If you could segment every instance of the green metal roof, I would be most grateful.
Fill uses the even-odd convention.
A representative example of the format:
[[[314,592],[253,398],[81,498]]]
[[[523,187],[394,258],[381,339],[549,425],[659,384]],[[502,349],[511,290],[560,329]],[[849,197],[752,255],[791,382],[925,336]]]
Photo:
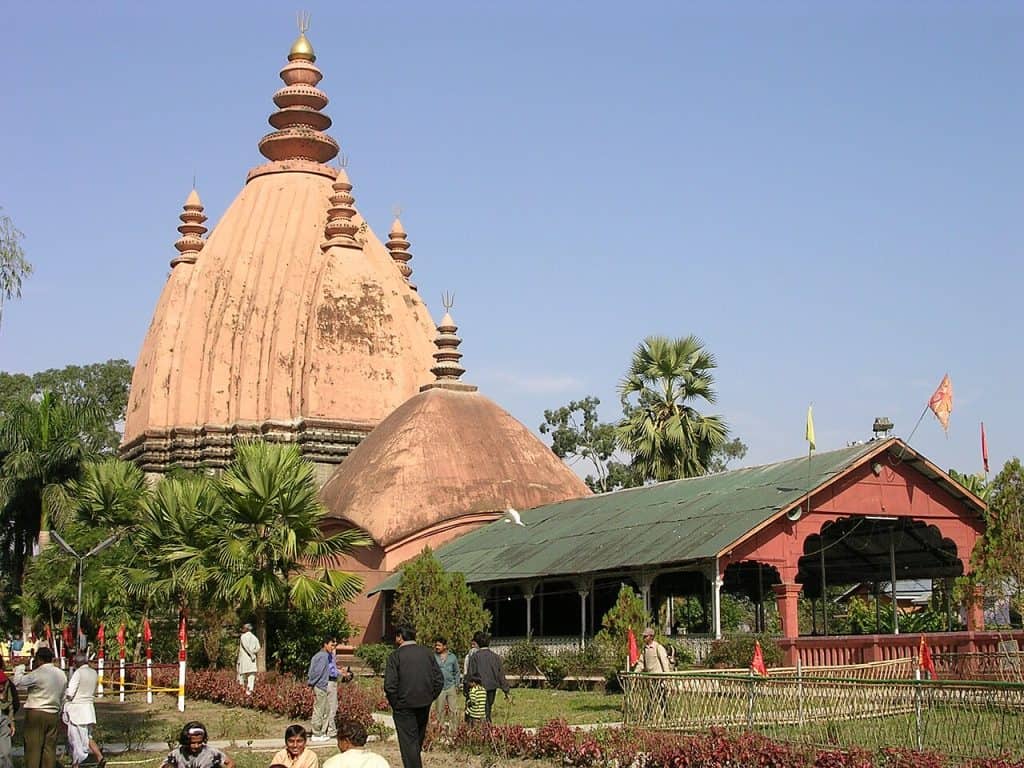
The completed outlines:
[[[524,527],[499,520],[476,529],[439,548],[435,553],[447,571],[462,572],[469,584],[598,572],[686,562],[714,558],[751,531],[870,455],[903,443],[893,439],[859,445],[770,464],[575,499],[520,512]],[[376,592],[396,589],[401,575],[396,573],[372,591]]]

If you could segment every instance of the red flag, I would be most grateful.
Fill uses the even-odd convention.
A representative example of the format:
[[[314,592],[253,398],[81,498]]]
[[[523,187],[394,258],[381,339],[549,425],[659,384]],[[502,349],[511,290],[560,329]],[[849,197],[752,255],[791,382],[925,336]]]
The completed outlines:
[[[639,652],[636,637],[631,627],[627,632],[628,653],[629,668],[631,669],[635,666],[639,659]]]
[[[142,631],[144,641],[147,645],[151,643],[152,638],[152,634],[150,624],[147,617],[147,619],[144,619]]]
[[[755,644],[754,648],[753,657],[750,665],[750,669],[757,674],[766,677],[768,674],[763,655],[763,652],[761,647],[759,641],[755,640]]]
[[[47,624],[44,628],[45,632],[46,644],[47,646],[52,648],[53,647],[51,627]]]
[[[179,631],[178,635],[180,644],[182,648],[187,648],[187,638],[186,621],[183,616],[180,621]]]
[[[948,429],[949,417],[953,409],[953,389],[948,372],[944,376],[938,387],[928,402],[928,406],[933,412],[946,433],[948,434]]]
[[[118,630],[117,635],[117,639],[119,646],[124,647],[125,643],[125,625],[121,624]]]
[[[989,459],[987,441],[984,423],[981,421],[981,448],[984,472],[987,474],[989,471]]]
[[[105,634],[104,625],[102,622],[99,626],[97,633],[97,645],[102,648],[105,640]]]
[[[936,671],[929,646],[926,644],[925,639],[922,634],[920,642],[919,657],[919,668],[923,671],[929,672],[929,679],[937,679]]]
[[[71,648],[73,645],[73,636],[72,631],[70,625],[65,626],[62,632],[63,641],[66,648]]]

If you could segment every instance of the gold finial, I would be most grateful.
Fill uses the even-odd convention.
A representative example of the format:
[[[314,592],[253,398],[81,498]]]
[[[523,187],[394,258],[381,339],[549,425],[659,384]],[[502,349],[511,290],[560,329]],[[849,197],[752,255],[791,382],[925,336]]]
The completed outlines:
[[[442,295],[442,304],[447,314],[453,306],[454,302],[454,293],[444,292]]]
[[[299,12],[297,15],[297,24],[299,31],[299,36],[291,48],[287,59],[291,61],[299,59],[314,62],[316,58],[312,45],[306,37],[304,32],[308,31],[310,22],[310,14],[307,12]]]

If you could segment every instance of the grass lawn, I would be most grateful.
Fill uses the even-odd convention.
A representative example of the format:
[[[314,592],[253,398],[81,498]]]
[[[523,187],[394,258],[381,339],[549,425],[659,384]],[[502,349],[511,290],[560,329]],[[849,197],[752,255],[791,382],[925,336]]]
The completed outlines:
[[[622,695],[585,691],[565,691],[536,688],[517,688],[512,690],[511,705],[504,700],[504,696],[499,692],[496,697],[492,719],[497,724],[518,724],[534,728],[556,718],[564,719],[571,725],[617,722],[622,721]]]
[[[556,718],[562,718],[572,725],[617,722],[622,720],[622,695],[587,691],[565,691],[542,688],[512,688],[511,704],[506,701],[502,693],[497,694],[492,715],[495,724],[517,724],[529,727],[536,727]],[[364,678],[357,682],[372,691],[377,698],[384,698],[381,678]],[[464,699],[459,696],[459,717],[461,718]]]

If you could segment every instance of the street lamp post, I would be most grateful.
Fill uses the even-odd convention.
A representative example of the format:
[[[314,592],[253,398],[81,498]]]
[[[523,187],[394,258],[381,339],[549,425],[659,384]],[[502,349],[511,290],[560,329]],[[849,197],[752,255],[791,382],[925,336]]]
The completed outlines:
[[[98,544],[86,553],[80,555],[55,531],[51,531],[51,536],[63,550],[76,559],[78,567],[78,578],[76,612],[76,628],[75,643],[79,642],[78,638],[81,634],[82,596],[84,561],[88,558],[102,551],[114,543],[120,534],[114,534]]]

